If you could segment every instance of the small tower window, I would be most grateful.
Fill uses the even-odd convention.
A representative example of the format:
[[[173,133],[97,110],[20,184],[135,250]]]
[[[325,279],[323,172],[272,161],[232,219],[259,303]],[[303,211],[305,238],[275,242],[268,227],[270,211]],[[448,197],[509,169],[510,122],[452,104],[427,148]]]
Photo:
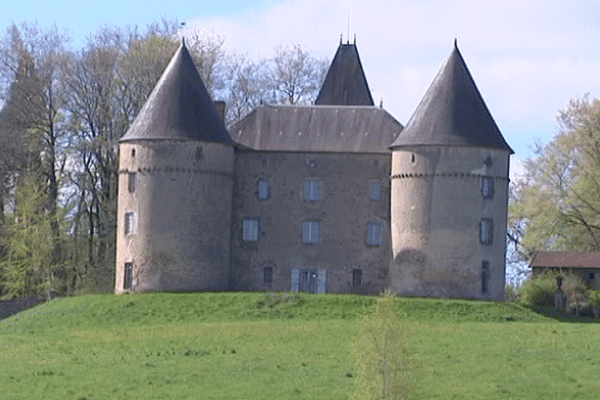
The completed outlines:
[[[136,156],[136,152],[135,148],[132,148],[131,153],[131,157],[135,157]]]
[[[415,163],[415,155],[413,154],[411,154],[411,163]]]
[[[487,245],[492,244],[493,238],[493,220],[490,218],[483,218],[480,222],[480,242],[481,244],[485,244]]]
[[[273,268],[271,267],[265,267],[263,271],[263,277],[264,283],[272,283],[273,281]]]
[[[370,199],[373,200],[380,200],[381,193],[381,183],[377,181],[371,181],[370,184]]]
[[[129,173],[128,174],[128,189],[129,193],[131,193],[135,192],[136,186],[136,174],[135,172],[131,172]]]
[[[135,216],[133,212],[126,212],[124,216],[124,231],[125,235],[129,235],[134,233],[135,231]]]
[[[123,286],[123,290],[131,290],[132,288],[133,263],[131,262],[126,262],[124,266],[124,275]]]
[[[269,182],[265,179],[259,179],[257,183],[257,198],[262,201],[267,200],[270,198],[270,191]]]
[[[242,240],[246,242],[254,242],[258,241],[259,233],[259,218],[244,218],[243,222],[242,231]]]
[[[367,233],[366,242],[368,246],[380,246],[382,243],[382,222],[367,222]]]
[[[481,291],[482,295],[485,295],[489,294],[489,261],[482,261],[481,278]]]
[[[481,185],[481,193],[482,197],[491,199],[492,197],[493,199],[494,191],[494,181],[492,177],[488,176],[482,176]]]
[[[361,286],[362,282],[362,270],[360,269],[353,269],[352,272],[352,285],[355,287]]]
[[[319,201],[321,198],[322,181],[315,179],[309,179],[304,182],[304,201]]]

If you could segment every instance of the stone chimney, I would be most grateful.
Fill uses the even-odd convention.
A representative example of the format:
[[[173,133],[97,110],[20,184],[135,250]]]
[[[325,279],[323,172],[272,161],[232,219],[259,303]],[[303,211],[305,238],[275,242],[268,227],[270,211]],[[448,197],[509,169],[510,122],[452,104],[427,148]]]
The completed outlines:
[[[225,121],[225,117],[226,105],[225,101],[220,100],[216,100],[215,102],[214,100],[214,105],[217,111],[219,116],[224,123]]]

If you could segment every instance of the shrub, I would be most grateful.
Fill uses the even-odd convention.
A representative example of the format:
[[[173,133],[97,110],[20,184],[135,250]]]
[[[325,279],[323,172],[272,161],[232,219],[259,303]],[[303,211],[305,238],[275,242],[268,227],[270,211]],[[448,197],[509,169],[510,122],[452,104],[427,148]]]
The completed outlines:
[[[525,304],[533,307],[550,306],[554,306],[554,293],[557,289],[556,282],[556,278],[557,274],[549,272],[545,272],[536,276],[532,276],[526,279],[521,286],[521,301]]]

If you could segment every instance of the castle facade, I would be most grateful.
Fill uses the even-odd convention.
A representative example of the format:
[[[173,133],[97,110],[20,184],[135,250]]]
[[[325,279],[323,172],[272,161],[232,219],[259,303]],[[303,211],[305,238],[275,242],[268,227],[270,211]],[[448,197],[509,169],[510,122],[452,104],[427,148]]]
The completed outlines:
[[[204,85],[184,44],[179,48],[128,132],[120,140],[116,291],[195,291],[210,290],[293,291],[372,294],[389,288],[402,295],[477,298],[502,300],[504,295],[508,177],[510,149],[485,104],[456,45],[405,128],[383,108],[374,106],[355,43],[339,45],[314,106],[261,105],[227,130]]]

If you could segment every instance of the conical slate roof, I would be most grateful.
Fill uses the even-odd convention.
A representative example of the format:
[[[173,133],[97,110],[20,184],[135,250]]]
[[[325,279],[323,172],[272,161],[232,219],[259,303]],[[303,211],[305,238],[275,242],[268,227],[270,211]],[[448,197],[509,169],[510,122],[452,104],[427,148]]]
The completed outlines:
[[[514,153],[503,137],[484,101],[459,51],[455,41],[454,48],[450,56],[439,72],[402,132],[390,147],[393,148],[403,146],[426,145],[473,146],[506,149],[510,154]]]
[[[360,60],[357,49],[356,44],[343,44],[341,42],[339,47],[330,66],[320,91],[314,105],[339,105],[344,106],[365,105],[370,106],[374,105],[373,101]]]
[[[231,143],[232,140],[216,110],[184,42],[182,42],[144,105],[133,123],[120,141],[165,139],[174,140],[193,140],[207,142],[214,142]]]

